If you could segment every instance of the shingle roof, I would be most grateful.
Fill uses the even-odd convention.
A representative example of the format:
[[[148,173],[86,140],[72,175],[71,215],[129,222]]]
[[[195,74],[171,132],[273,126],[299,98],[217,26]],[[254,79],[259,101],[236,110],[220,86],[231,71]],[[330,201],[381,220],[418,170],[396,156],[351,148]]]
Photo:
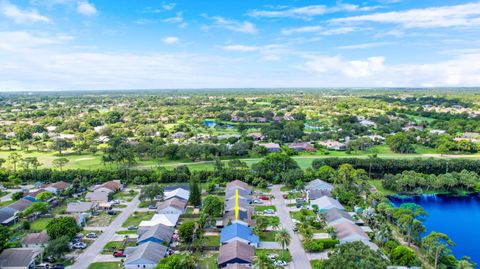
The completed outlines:
[[[239,214],[239,219],[244,222],[250,225],[251,226],[255,226],[256,224],[255,219],[254,221],[251,217],[251,213],[250,212],[240,211]],[[235,212],[233,211],[227,211],[223,216],[223,225],[227,225],[230,223],[234,223],[234,222],[236,219]]]
[[[334,208],[329,210],[323,215],[325,216],[325,220],[327,223],[331,223],[339,219],[343,218],[352,222],[353,222],[353,218],[346,212],[342,210],[336,209],[338,208]]]
[[[223,264],[227,262],[231,261],[235,259],[240,259],[250,264],[253,260],[255,249],[254,247],[245,243],[237,241],[235,241],[221,246],[219,250],[218,264]]]
[[[23,199],[23,198],[7,206],[8,207],[12,208],[18,211],[22,211],[29,207],[32,203],[33,202],[27,199]]]
[[[4,207],[0,209],[0,223],[2,223],[7,220],[14,216],[17,211],[16,209],[8,207]]]
[[[333,226],[336,228],[337,238],[340,240],[342,240],[353,235],[353,236],[357,236],[362,238],[366,240],[370,240],[367,234],[358,226],[352,223],[348,222],[343,222],[335,225]]]
[[[9,249],[5,249],[0,255],[0,268],[9,267],[28,267],[35,258],[39,253],[36,249],[20,248],[11,248]]]
[[[157,211],[163,209],[170,207],[173,207],[180,210],[186,209],[185,208],[187,204],[187,201],[179,198],[174,197],[174,198],[169,199],[169,200],[158,203],[158,207]]]
[[[312,200],[309,202],[313,205],[317,205],[319,209],[329,209],[333,208],[344,209],[344,207],[336,200],[332,198],[327,196],[323,196],[323,197],[313,200]]]
[[[238,189],[236,188],[244,189],[249,191],[253,190],[251,189],[253,188],[246,183],[242,181],[238,180],[235,180],[228,183],[227,182],[226,189],[227,191],[233,189]]]
[[[173,227],[177,224],[180,214],[155,214],[150,221],[140,221],[142,222],[138,225],[140,226],[154,226],[158,224],[162,224],[168,226]]]
[[[74,213],[77,212],[85,212],[93,208],[95,204],[96,203],[90,202],[80,202],[76,203],[71,203],[67,204],[67,207],[66,212]]]
[[[34,244],[47,244],[49,240],[49,237],[46,231],[43,231],[39,233],[32,233],[28,234],[23,238],[21,242],[23,245]]]
[[[307,194],[308,199],[310,200],[314,200],[319,198],[323,196],[331,196],[331,192],[327,190],[309,190]]]
[[[235,199],[232,199],[225,201],[224,208],[225,211],[230,211],[235,209],[236,203]],[[246,201],[242,199],[239,199],[239,203],[238,204],[240,209],[251,211],[253,210],[253,207]]]
[[[227,200],[235,198],[237,189],[227,189],[225,193],[225,200]],[[252,199],[252,197],[249,191],[242,189],[238,189],[239,198],[240,197],[242,197],[246,199]]]
[[[305,188],[308,190],[325,190],[332,191],[334,187],[331,184],[319,179],[314,179],[316,180],[313,180],[308,183],[307,184]]]
[[[139,233],[139,236],[137,241],[140,242],[145,240],[149,238],[156,238],[162,241],[167,243],[167,244],[171,242],[172,237],[175,230],[173,227],[170,227],[162,224],[158,224],[149,228],[145,232],[141,233]]]
[[[188,200],[189,198],[190,192],[187,190],[180,188],[178,188],[169,192],[164,192],[164,200],[167,200],[176,197],[184,200]]]
[[[256,235],[254,235],[251,228],[247,226],[238,223],[234,223],[230,225],[223,228],[220,235],[220,239],[222,243],[227,241],[233,238],[238,237],[250,242],[254,243],[258,243],[260,238]]]
[[[148,242],[135,247],[130,247],[125,250],[126,258],[124,263],[125,265],[130,264],[136,264],[138,261],[145,265],[145,261],[155,265],[165,256],[168,248],[164,246],[157,243],[152,242]]]
[[[95,201],[102,201],[106,202],[110,199],[108,199],[109,194],[105,192],[97,191],[93,191],[95,192],[88,192],[85,197],[86,200]]]

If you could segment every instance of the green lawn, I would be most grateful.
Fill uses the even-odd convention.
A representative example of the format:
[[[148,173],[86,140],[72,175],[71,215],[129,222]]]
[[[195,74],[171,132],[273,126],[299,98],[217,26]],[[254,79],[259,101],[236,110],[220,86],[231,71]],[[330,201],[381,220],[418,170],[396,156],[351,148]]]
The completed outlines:
[[[217,266],[218,252],[207,252],[205,253],[196,253],[194,254],[199,265],[201,269],[212,269],[217,268]]]
[[[259,206],[255,206],[254,209],[255,211],[259,212],[263,212],[265,210],[270,209],[276,212],[277,211],[275,206],[272,205],[268,206],[263,206],[257,205]]]
[[[15,202],[14,200],[8,200],[6,201],[0,202],[0,207],[6,206],[11,204]]]
[[[105,211],[101,211],[99,215],[90,217],[87,222],[87,225],[93,227],[104,227],[110,225],[110,223],[121,213],[119,212],[118,211],[116,215],[110,215]]]
[[[113,269],[122,268],[121,262],[95,262],[97,263],[93,263],[87,268],[90,269]]]
[[[120,235],[124,235],[137,234],[137,230],[125,230],[123,231],[117,231],[116,233]]]
[[[394,195],[397,194],[393,191],[385,189],[382,185],[382,181],[380,180],[368,180],[368,183],[372,185],[380,192],[381,192],[386,195]]]
[[[43,230],[45,230],[47,225],[54,219],[52,218],[40,218],[34,221],[30,224],[30,230],[38,231]]]
[[[270,242],[275,242],[275,236],[276,232],[274,231],[261,231],[259,235],[261,241]]]
[[[138,226],[142,220],[143,221],[146,220],[150,220],[153,216],[155,212],[151,211],[145,212],[140,212],[136,211],[123,223],[122,227],[128,227],[132,225],[134,226]]]
[[[301,216],[304,215],[307,217],[314,217],[317,215],[311,210],[302,210],[300,211],[290,212],[290,214],[292,218],[297,220],[301,220]]]
[[[204,236],[202,239],[203,244],[201,245],[212,246],[219,246],[220,244],[220,237],[218,236]]]
[[[266,253],[267,255],[272,254],[277,254],[278,256],[277,260],[282,260],[287,262],[291,262],[291,256],[288,250],[288,249],[283,250],[279,249],[256,249],[255,251],[255,255],[257,255],[257,256],[262,253]]]
[[[124,241],[110,241],[103,247],[102,254],[110,254],[117,250],[121,250],[126,248],[127,247],[132,247],[136,246],[136,245],[135,241],[127,241],[129,242],[125,244]]]
[[[139,193],[135,191],[120,191],[122,192],[118,192],[113,195],[112,200],[116,200],[125,201],[129,202],[133,200],[133,198]]]

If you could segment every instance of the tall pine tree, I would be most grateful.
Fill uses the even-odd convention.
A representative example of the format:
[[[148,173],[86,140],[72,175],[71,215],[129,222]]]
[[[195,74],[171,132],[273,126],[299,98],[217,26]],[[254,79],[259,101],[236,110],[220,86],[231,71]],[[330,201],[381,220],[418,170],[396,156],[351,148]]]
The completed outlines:
[[[193,205],[194,206],[200,206],[201,204],[201,191],[200,186],[197,180],[195,179],[191,179],[190,184],[190,190],[189,203]]]

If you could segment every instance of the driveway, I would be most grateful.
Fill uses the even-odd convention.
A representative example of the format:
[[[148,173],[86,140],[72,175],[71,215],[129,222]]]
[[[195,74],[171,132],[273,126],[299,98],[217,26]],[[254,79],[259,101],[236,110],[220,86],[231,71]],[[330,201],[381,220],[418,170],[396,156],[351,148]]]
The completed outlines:
[[[289,267],[295,269],[312,269],[306,253],[300,240],[297,234],[293,232],[294,223],[291,218],[281,191],[280,192],[281,185],[274,185],[272,189],[272,193],[275,198],[272,203],[276,206],[277,214],[280,219],[281,226],[287,230],[291,237],[291,242],[288,248],[292,257],[292,261]]]
[[[138,194],[112,223],[108,227],[104,229],[103,233],[96,239],[94,243],[89,246],[76,260],[76,262],[68,269],[86,269],[94,261],[102,250],[105,244],[113,240],[115,235],[116,231],[120,229],[122,225],[133,212],[138,208],[139,203]]]

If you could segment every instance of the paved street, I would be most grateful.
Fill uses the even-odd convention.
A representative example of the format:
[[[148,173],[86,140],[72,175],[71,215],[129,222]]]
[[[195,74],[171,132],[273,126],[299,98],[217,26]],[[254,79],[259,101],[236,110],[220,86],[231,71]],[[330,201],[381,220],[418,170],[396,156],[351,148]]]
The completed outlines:
[[[93,243],[78,257],[76,261],[69,269],[86,269],[93,261],[97,259],[97,255],[101,252],[105,244],[114,239],[115,232],[120,229],[122,225],[133,212],[138,208],[139,203],[138,194],[123,211],[115,219]]]
[[[281,226],[286,229],[289,233],[291,237],[291,242],[288,248],[292,257],[292,263],[290,264],[290,268],[297,269],[310,269],[311,267],[310,263],[307,257],[307,254],[303,248],[302,244],[297,234],[293,230],[294,224],[291,218],[284,199],[280,190],[281,185],[274,185],[272,189],[272,193],[275,198],[273,202],[277,209],[277,213],[280,219]]]

